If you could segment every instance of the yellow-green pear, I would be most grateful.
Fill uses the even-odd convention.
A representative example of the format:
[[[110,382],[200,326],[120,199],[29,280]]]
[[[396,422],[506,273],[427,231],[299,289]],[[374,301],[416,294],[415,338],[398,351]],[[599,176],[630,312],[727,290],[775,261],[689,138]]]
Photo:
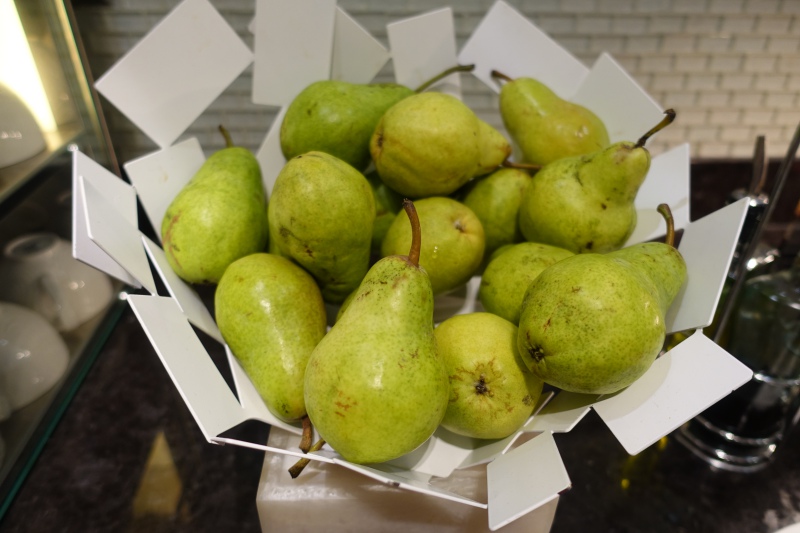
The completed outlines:
[[[531,180],[531,176],[527,171],[515,168],[501,168],[484,177],[475,180],[468,185],[469,189],[464,196],[462,202],[472,210],[481,222],[485,232],[486,244],[485,256],[490,256],[495,250],[504,245],[522,242],[524,238],[519,227],[519,211],[524,192]]]
[[[592,153],[604,149],[609,143],[609,136],[605,125],[597,115],[586,107],[561,98],[545,84],[536,79],[528,77],[511,78],[497,71],[492,71],[492,76],[505,81],[500,89],[499,103],[501,116],[507,130],[521,150],[524,161],[536,165],[545,165],[559,159]]]
[[[639,139],[636,143],[625,141],[615,143],[604,149],[588,155],[563,158],[546,165],[534,175],[523,197],[519,215],[520,228],[526,240],[548,244],[579,253],[591,252],[604,253],[619,249],[624,245],[636,227],[637,215],[634,203],[637,193],[649,170],[651,161],[650,153],[645,147],[646,139],[674,120],[675,114],[671,109],[666,111],[665,119]]]
[[[309,418],[323,440],[345,459],[355,463],[377,463],[391,460],[411,452],[427,440],[439,426],[447,406],[449,389],[448,377],[437,350],[433,329],[433,294],[428,276],[418,263],[420,240],[419,221],[409,200],[404,206],[412,221],[414,237],[408,255],[395,255],[383,258],[372,266],[344,312],[311,354],[305,377],[305,400]]]
[[[450,399],[441,426],[455,433],[481,439],[496,439],[503,438],[515,432],[529,419],[544,387],[542,380],[530,372],[522,361],[517,349],[517,326],[494,314],[479,312],[452,316],[441,323],[434,331],[439,351],[449,374],[450,388]]]
[[[313,350],[326,333],[326,311],[319,288],[312,277],[298,265],[283,257],[265,253],[256,253],[239,259],[230,265],[221,278],[214,295],[216,322],[224,339],[272,413],[283,421],[293,421],[305,417],[304,386],[305,368]]]
[[[221,127],[227,146],[211,155],[171,202],[166,210],[160,229],[162,244],[168,262],[174,271],[185,281],[196,284],[216,284],[230,263],[249,254],[264,251],[268,240],[267,199],[258,162],[252,153],[245,148],[234,146],[227,131]]]
[[[525,292],[530,284],[544,269],[561,260],[574,254],[568,250],[539,243],[526,242],[510,245],[499,250],[497,255],[493,256],[484,271],[481,280],[478,297],[485,310],[502,317],[516,325],[519,321],[522,303]]]
[[[375,203],[371,187],[363,174],[345,162],[329,154],[315,151],[295,157],[288,161],[276,178],[269,209],[269,230],[277,253],[291,258],[311,273],[319,285],[326,303],[339,303],[358,286],[369,268],[375,208]]]
[[[686,279],[686,265],[681,255],[673,246],[674,232],[669,208],[663,204],[658,209],[667,218],[668,231],[665,243],[653,242],[642,243],[606,254],[579,254],[564,259],[545,269],[529,286],[523,299],[518,336],[518,349],[527,367],[548,384],[572,392],[591,394],[611,394],[629,386],[648,370],[664,345],[665,335],[665,315]]]
[[[483,259],[485,244],[485,234],[480,221],[474,213],[464,204],[448,197],[428,197],[415,202],[416,210],[421,224],[422,238],[420,264],[428,274],[434,294],[439,295],[462,286],[477,272]],[[401,254],[411,246],[413,235],[411,229],[404,217],[397,217],[389,228],[383,241],[381,251],[383,257]]]
[[[370,152],[380,178],[391,188],[406,197],[415,198],[450,194],[475,177],[489,173],[501,165],[511,153],[511,146],[501,133],[477,117],[471,109],[454,96],[436,92],[424,92],[405,98],[388,109],[378,122],[370,142]]]

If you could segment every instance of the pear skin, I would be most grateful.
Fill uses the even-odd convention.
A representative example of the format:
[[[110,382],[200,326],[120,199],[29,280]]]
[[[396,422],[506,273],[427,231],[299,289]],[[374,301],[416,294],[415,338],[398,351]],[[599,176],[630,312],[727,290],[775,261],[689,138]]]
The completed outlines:
[[[215,291],[215,318],[223,337],[271,412],[285,422],[302,418],[306,413],[303,394],[305,368],[313,350],[326,333],[326,311],[319,288],[313,278],[299,266],[285,258],[265,253],[258,253],[241,258],[230,265],[223,275]]]
[[[253,253],[264,251],[268,241],[267,199],[258,162],[252,153],[245,148],[232,145],[224,129],[228,146],[212,154],[168,206],[160,230],[163,248],[170,266],[186,282],[196,284],[216,284],[229,264],[240,258]]]
[[[561,98],[546,85],[540,81],[529,77],[520,77],[512,80],[508,79],[501,87],[499,99],[500,112],[506,129],[519,147],[526,162],[536,165],[545,165],[559,159],[592,153],[603,149],[609,145],[609,137],[606,127],[600,118],[588,108]],[[492,72],[498,77],[503,77],[500,73]]]
[[[525,292],[532,281],[546,268],[561,260],[574,255],[571,251],[556,247],[539,243],[526,242],[510,245],[492,258],[482,274],[478,297],[485,310],[501,317],[516,325],[519,323],[521,306]]]
[[[594,154],[561,159],[547,165],[534,175],[523,197],[519,215],[520,228],[526,240],[548,244],[579,253],[591,252],[604,253],[621,248],[635,229],[637,217],[634,201],[636,194],[650,167],[649,153],[643,148],[635,148],[632,142],[621,142]]]
[[[511,145],[498,131],[482,121],[460,100],[444,93],[424,92],[405,98],[387,110],[377,125],[370,142],[370,152],[380,178],[392,189],[409,198],[449,195],[474,177],[488,173],[498,167],[511,154]]]
[[[475,214],[481,222],[484,229],[486,241],[485,253],[487,257],[503,245],[522,242],[524,238],[519,227],[519,211],[524,192],[531,180],[530,174],[526,171],[514,168],[501,168],[484,177],[474,180],[462,200]]]
[[[397,84],[357,84],[334,80],[323,80],[311,84],[298,94],[288,107],[281,126],[280,135],[281,149],[287,160],[310,151],[321,151],[336,156],[362,172],[371,162],[369,143],[376,124],[387,109],[400,100],[414,94],[413,89]]]
[[[449,388],[447,374],[438,353],[433,330],[433,295],[427,273],[418,265],[419,247],[417,243],[415,254],[387,256],[373,265],[344,312],[311,354],[305,377],[305,401],[309,417],[322,439],[346,460],[359,464],[385,462],[411,452],[427,440],[439,425],[447,407]],[[417,229],[415,242],[420,242]]]
[[[473,212],[464,204],[448,197],[430,197],[416,201],[415,204],[421,226],[422,238],[420,264],[428,274],[433,291],[435,295],[446,293],[464,284],[478,271],[483,258],[485,246],[485,235],[481,222]],[[398,216],[389,228],[383,241],[381,251],[383,257],[400,254],[411,247],[413,235],[405,217]]]
[[[276,178],[269,209],[269,229],[277,253],[291,258],[311,273],[319,284],[326,302],[339,303],[358,286],[369,268],[373,226],[375,215],[375,202],[370,185],[362,174],[344,161],[325,153],[314,151],[289,160]]]
[[[522,361],[517,349],[517,326],[500,317],[489,313],[479,312],[453,316],[443,321],[434,331],[439,351],[449,373],[450,387],[450,398],[447,410],[441,424],[445,428],[457,434],[483,439],[498,439],[506,437],[516,431],[529,419],[542,391],[543,382],[529,371]]]

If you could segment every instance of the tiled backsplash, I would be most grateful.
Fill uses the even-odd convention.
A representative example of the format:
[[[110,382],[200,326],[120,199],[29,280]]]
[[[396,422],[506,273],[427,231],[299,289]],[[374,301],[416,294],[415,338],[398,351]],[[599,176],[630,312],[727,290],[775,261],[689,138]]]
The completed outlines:
[[[757,136],[765,135],[770,158],[783,157],[800,119],[800,0],[507,0],[589,67],[603,50],[609,52],[656,101],[679,112],[676,122],[653,139],[650,147],[655,153],[688,140],[695,160],[726,158],[749,159]],[[177,4],[179,0],[74,0],[81,31],[95,76],[102,74]],[[187,131],[186,136],[196,136],[209,153],[224,144],[215,127],[222,122],[232,131],[235,141],[256,151],[275,116],[276,109],[251,103],[252,67],[244,72]],[[466,41],[494,0],[457,0],[452,2],[371,0],[340,0],[338,4],[387,46],[386,23],[448,5],[453,7],[458,47]],[[124,162],[157,148],[108,102],[103,101],[117,155]],[[480,81],[464,75],[464,100],[484,119],[500,127],[496,97]],[[210,0],[250,47],[254,39],[248,30],[254,8],[254,0]],[[391,80],[390,65],[379,76],[382,82]]]

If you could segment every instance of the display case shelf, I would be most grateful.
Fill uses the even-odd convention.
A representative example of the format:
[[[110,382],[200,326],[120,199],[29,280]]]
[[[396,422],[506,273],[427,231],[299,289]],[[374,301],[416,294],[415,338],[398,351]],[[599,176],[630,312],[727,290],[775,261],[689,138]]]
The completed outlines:
[[[72,189],[71,152],[73,148],[91,154],[94,159],[116,174],[120,173],[91,83],[69,0],[0,0],[2,38],[7,39],[17,30],[5,28],[11,18],[17,18],[22,42],[14,44],[14,52],[24,56],[28,50],[52,116],[49,126],[39,122],[46,147],[31,157],[0,168],[0,253],[14,239],[30,233],[47,232],[69,241],[72,234],[71,193]],[[126,305],[121,298],[126,286],[112,279],[112,294],[102,311],[76,327],[59,333],[68,351],[67,368],[54,385],[31,402],[12,411],[0,424],[0,519],[4,514],[55,426],[81,383]],[[14,90],[15,78],[25,70],[2,56],[0,60],[0,82]],[[0,393],[6,379],[0,368]],[[16,90],[16,94],[22,98],[30,92]],[[0,109],[0,129],[4,128],[2,108]],[[4,279],[4,283],[15,283],[14,279]],[[0,45],[7,47],[9,42],[3,41]]]

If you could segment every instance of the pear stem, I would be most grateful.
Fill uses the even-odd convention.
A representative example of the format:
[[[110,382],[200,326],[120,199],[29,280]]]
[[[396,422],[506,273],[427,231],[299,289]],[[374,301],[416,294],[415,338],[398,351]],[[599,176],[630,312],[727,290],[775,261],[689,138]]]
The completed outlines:
[[[421,93],[437,82],[453,73],[460,72],[469,72],[475,69],[475,64],[470,64],[468,65],[456,65],[445,70],[422,84],[413,92],[417,93]]]
[[[492,70],[490,74],[493,78],[508,82],[515,81],[510,77],[496,70]]]
[[[635,148],[639,148],[643,147],[649,138],[656,133],[673,122],[676,116],[676,112],[671,108],[664,111],[665,116],[660,122],[641,137],[636,143]]]
[[[671,211],[670,207],[666,203],[658,204],[657,211],[664,217],[667,227],[665,242],[667,245],[674,247],[675,236],[674,221]]]
[[[507,168],[511,168],[523,170],[538,171],[543,167],[540,165],[512,162],[507,159],[502,162],[501,166]]]
[[[218,127],[225,140],[226,144],[226,148],[227,146],[229,148],[234,146],[232,139],[229,132],[223,125],[219,125]]]
[[[421,248],[421,231],[419,219],[416,209],[412,201],[407,198],[403,200],[403,207],[410,221],[412,232],[412,240],[410,250],[408,256],[409,261],[413,266],[418,267]]]
[[[305,453],[308,453],[312,445],[313,435],[313,427],[310,420],[307,415],[301,419],[303,432],[302,433],[301,440],[299,445],[299,449]]]
[[[288,471],[293,479],[297,478],[304,469],[310,462],[310,459],[306,458],[301,458],[291,467],[290,467]],[[305,453],[309,453],[319,451],[326,443],[324,439],[320,439]]]

